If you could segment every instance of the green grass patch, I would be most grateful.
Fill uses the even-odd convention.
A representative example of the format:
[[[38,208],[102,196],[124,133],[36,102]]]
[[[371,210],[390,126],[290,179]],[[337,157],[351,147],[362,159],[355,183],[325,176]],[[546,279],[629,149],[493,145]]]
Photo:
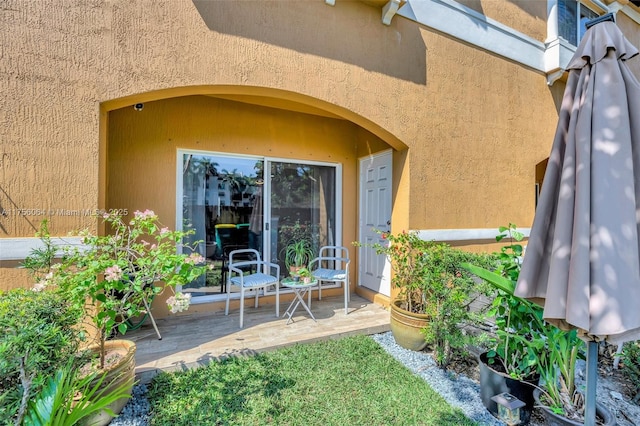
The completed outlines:
[[[151,425],[307,425],[476,425],[459,410],[452,408],[422,379],[414,374],[388,354],[369,336],[356,336],[312,344],[302,344],[246,358],[230,358],[198,369],[174,373],[160,373],[150,385],[148,397],[151,405]]]

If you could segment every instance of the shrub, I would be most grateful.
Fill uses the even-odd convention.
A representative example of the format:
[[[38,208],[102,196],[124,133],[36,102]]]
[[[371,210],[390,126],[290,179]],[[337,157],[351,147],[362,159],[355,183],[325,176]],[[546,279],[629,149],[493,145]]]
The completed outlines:
[[[464,263],[471,263],[488,268],[495,268],[497,264],[497,257],[491,254],[473,253],[454,248],[444,243],[438,243],[421,239],[418,233],[405,231],[397,234],[381,233],[383,239],[388,240],[388,245],[376,243],[372,245],[378,254],[385,254],[391,263],[393,272],[391,284],[399,290],[398,298],[401,302],[400,307],[411,312],[428,315],[429,325],[422,330],[426,341],[432,348],[436,362],[444,368],[450,361],[454,351],[464,348],[469,342],[469,337],[464,330],[464,325],[474,324],[480,321],[480,315],[471,309],[472,303],[482,294],[487,295],[491,287],[480,280],[475,280],[473,275],[460,266]]]
[[[83,312],[69,304],[61,295],[48,291],[39,292],[23,289],[17,289],[6,292],[0,292],[0,424],[12,424],[16,418],[21,417],[28,401],[32,396],[41,390],[47,379],[55,374],[56,370],[66,364],[77,351],[81,335],[76,327]]]
[[[633,399],[637,404],[640,400],[640,341],[636,341],[634,342],[626,342],[623,347],[623,352],[622,357],[623,361],[622,366],[623,364],[622,370],[625,376],[630,379],[631,382],[636,388],[637,393]]]
[[[460,267],[463,262],[471,262],[489,267],[495,264],[495,258],[487,254],[472,253],[451,247],[441,243],[434,243],[427,250],[424,260],[424,293],[426,297],[425,312],[430,318],[427,326],[422,330],[426,341],[433,349],[435,361],[442,367],[446,367],[456,351],[460,351],[470,343],[470,337],[462,326],[477,324],[484,318],[478,312],[474,312],[471,308],[472,303],[481,295],[486,295],[489,289],[486,284],[475,282],[473,275]]]

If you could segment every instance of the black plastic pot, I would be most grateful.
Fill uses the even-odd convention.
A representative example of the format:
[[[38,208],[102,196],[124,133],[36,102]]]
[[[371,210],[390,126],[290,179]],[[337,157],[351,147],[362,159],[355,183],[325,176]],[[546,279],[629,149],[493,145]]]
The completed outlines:
[[[584,423],[569,419],[555,413],[540,402],[540,390],[536,389],[534,393],[536,404],[540,409],[545,419],[548,426],[580,426]],[[596,424],[607,426],[613,426],[617,425],[617,421],[614,415],[603,405],[599,403],[596,403],[596,416],[600,418],[601,422]]]
[[[480,390],[482,402],[489,412],[496,417],[498,413],[497,404],[491,398],[499,393],[507,392],[527,404],[520,410],[520,417],[521,425],[525,425],[529,424],[535,401],[533,394],[535,389],[534,385],[538,385],[538,379],[527,381],[522,381],[513,379],[504,373],[499,372],[490,367],[487,361],[486,353],[480,355],[479,368],[480,366]]]

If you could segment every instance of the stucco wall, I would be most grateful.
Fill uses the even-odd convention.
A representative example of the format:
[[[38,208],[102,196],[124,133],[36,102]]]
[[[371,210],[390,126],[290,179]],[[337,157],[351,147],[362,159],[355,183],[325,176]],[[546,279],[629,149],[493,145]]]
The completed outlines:
[[[7,0],[0,12],[0,83],[3,95],[0,99],[0,129],[2,173],[1,206],[73,210],[116,207],[125,201],[109,191],[126,184],[126,174],[119,172],[107,117],[123,107],[133,121],[132,103],[144,101],[146,114],[157,100],[191,94],[244,94],[311,105],[347,120],[329,120],[328,135],[350,133],[375,135],[375,147],[410,148],[394,154],[394,228],[407,229],[496,227],[511,221],[525,228],[533,219],[534,166],[548,155],[557,113],[553,90],[546,87],[545,76],[397,17],[389,27],[380,23],[381,10],[358,1],[341,1],[331,8],[323,0],[270,2],[165,0],[51,1]],[[157,208],[165,221],[171,222],[175,172],[159,176],[175,147],[170,144],[157,149],[163,163],[146,165],[169,195]],[[0,237],[32,237],[41,217],[0,217]],[[539,38],[538,15],[521,7],[509,8],[509,22],[524,22],[518,29]],[[97,227],[91,218],[54,216],[51,229],[56,236],[84,226]],[[132,207],[150,208],[160,189],[137,187]],[[177,130],[188,117],[166,115],[176,100],[157,103]],[[237,133],[251,135],[252,122],[229,119],[225,121],[237,125]],[[147,135],[136,133],[144,142],[130,153],[148,163],[141,149],[151,142]],[[311,144],[299,147],[302,159],[317,155]],[[295,114],[286,117],[304,129],[310,122]],[[357,156],[370,149],[364,142],[348,155]],[[153,126],[149,132],[167,138],[161,126]],[[307,132],[309,144],[318,139]],[[230,112],[239,109],[227,103]]]
[[[415,229],[462,228],[489,228],[513,222],[522,227],[530,226],[534,211],[535,165],[548,155],[557,121],[557,112],[553,96],[554,88],[547,87],[544,79],[520,66],[425,30],[423,34],[427,48],[427,84],[423,93],[430,110],[422,119],[422,133],[409,151],[411,159],[411,193],[424,193],[426,197],[411,198],[411,226]]]
[[[546,21],[547,13],[547,1],[517,0],[507,0],[503,1],[487,0],[457,0],[457,2],[468,7],[485,16],[533,38],[539,41],[544,41],[547,36],[547,25]]]

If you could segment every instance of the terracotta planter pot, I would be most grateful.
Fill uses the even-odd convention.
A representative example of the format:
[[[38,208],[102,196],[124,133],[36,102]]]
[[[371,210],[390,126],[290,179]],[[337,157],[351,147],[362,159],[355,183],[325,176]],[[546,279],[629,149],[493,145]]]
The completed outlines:
[[[568,419],[553,412],[541,403],[540,398],[541,391],[537,388],[534,392],[535,401],[537,406],[539,406],[548,426],[580,426],[584,423]],[[596,424],[607,426],[613,426],[617,425],[617,421],[614,415],[603,405],[599,403],[596,403],[596,416],[600,418],[603,422]]]
[[[107,367],[107,375],[103,382],[103,386],[107,389],[113,389],[124,384],[128,384],[129,394],[134,384],[135,378],[135,356],[136,346],[134,342],[128,340],[120,339],[105,342],[105,347],[108,358],[110,352],[114,351],[121,354],[122,358],[115,364]],[[91,417],[84,423],[87,426],[104,426],[110,423],[113,417],[103,411]],[[126,398],[121,398],[108,406],[115,414],[119,414],[131,397]],[[89,349],[97,353],[99,352],[99,346],[93,346]]]
[[[399,307],[400,301],[394,300],[391,305],[390,322],[390,328],[397,344],[404,348],[416,351],[420,351],[426,347],[426,342],[424,336],[421,331],[428,323],[430,319],[427,315],[414,313],[404,310]]]
[[[534,398],[533,393],[535,389],[534,385],[538,385],[538,379],[527,381],[522,381],[513,379],[506,374],[495,370],[488,364],[486,353],[482,353],[479,358],[480,378],[480,387],[481,397],[483,404],[491,414],[497,417],[498,412],[496,402],[490,399],[499,393],[507,392],[514,396],[526,404],[520,411],[520,420],[522,425],[528,425],[534,406]]]

